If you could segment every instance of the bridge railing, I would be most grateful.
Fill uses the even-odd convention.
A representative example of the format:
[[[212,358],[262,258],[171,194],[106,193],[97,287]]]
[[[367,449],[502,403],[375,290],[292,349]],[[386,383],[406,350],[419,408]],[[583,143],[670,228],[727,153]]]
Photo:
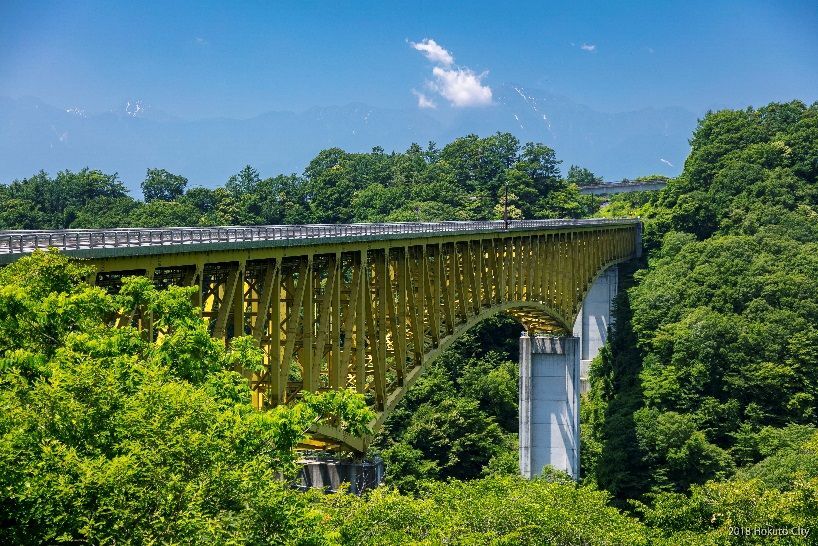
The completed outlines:
[[[37,249],[56,248],[60,250],[72,250],[196,244],[231,243],[254,241],[270,241],[413,234],[437,234],[443,232],[462,232],[516,230],[536,228],[552,228],[637,223],[636,219],[561,219],[557,220],[521,220],[509,221],[507,227],[504,221],[455,221],[439,222],[356,224],[269,225],[257,226],[172,227],[151,229],[141,228],[47,230],[14,230],[0,231],[0,254],[17,254],[31,252]]]

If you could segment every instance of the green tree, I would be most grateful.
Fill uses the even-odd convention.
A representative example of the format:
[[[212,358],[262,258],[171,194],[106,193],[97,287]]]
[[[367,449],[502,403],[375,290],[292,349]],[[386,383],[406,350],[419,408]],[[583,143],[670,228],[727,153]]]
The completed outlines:
[[[128,225],[130,217],[141,204],[130,197],[119,197],[113,198],[102,197],[95,199],[76,211],[76,215],[69,228],[102,228],[123,227]]]
[[[306,179],[304,186],[304,195],[310,211],[310,221],[320,223],[340,223],[351,219],[350,208],[352,197],[361,186],[360,182],[353,179],[350,175],[350,164],[351,155],[338,148],[332,148],[321,152],[310,163],[304,171]]]
[[[200,224],[201,215],[197,209],[185,202],[154,200],[136,208],[131,212],[126,221],[126,225],[149,228],[176,226],[195,226]]]
[[[280,478],[288,479],[296,467],[295,447],[310,427],[331,419],[353,434],[360,434],[374,416],[361,397],[344,391],[328,395],[307,395],[301,403],[260,413],[252,408],[247,380],[232,368],[237,365],[251,368],[259,362],[260,350],[250,338],[235,338],[229,348],[211,337],[191,303],[191,288],[172,287],[160,292],[145,278],[127,278],[117,297],[85,283],[92,270],[55,252],[36,252],[0,270],[0,462],[0,542],[20,545],[62,542],[119,543],[173,543],[330,544],[321,516],[309,507],[308,498],[290,490]],[[151,341],[133,327],[111,328],[113,319],[139,305],[151,311],[162,335]]]
[[[425,454],[437,464],[442,478],[452,477],[461,479],[478,476],[483,468],[497,451],[502,441],[502,431],[494,420],[481,411],[477,402],[467,399],[445,400],[438,405],[425,405],[420,407],[404,435],[404,439],[409,445]]]
[[[42,226],[47,223],[46,217],[33,202],[22,199],[9,198],[5,196],[0,196],[0,228],[13,230],[22,229],[42,229]]]
[[[141,184],[141,188],[145,202],[149,203],[153,201],[174,201],[179,199],[183,194],[188,182],[187,178],[182,176],[173,174],[163,169],[148,169],[146,177]]]
[[[179,198],[179,202],[188,204],[197,209],[202,216],[210,214],[215,211],[217,203],[217,197],[214,191],[208,188],[200,187],[195,187],[186,191],[184,195]]]
[[[230,177],[225,185],[225,189],[235,198],[245,194],[249,194],[254,192],[261,179],[258,171],[249,165],[246,165],[242,170]]]
[[[648,532],[640,522],[607,505],[608,495],[592,488],[545,480],[526,480],[516,476],[495,476],[467,482],[454,481],[431,484],[415,496],[402,495],[388,488],[380,488],[364,499],[345,495],[327,496],[322,503],[331,517],[330,524],[338,528],[342,544],[359,545],[416,544],[485,544],[508,545],[574,544],[635,546],[648,544]]]
[[[566,179],[569,184],[575,184],[578,186],[587,186],[602,183],[602,178],[597,176],[587,168],[571,165],[569,168]]]

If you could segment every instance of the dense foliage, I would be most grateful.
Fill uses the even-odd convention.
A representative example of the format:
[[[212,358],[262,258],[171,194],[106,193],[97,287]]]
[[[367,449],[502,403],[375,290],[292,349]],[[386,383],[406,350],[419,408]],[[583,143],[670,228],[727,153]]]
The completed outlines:
[[[585,469],[589,478],[621,499],[641,498],[652,507],[644,509],[647,523],[677,532],[700,533],[709,530],[723,539],[730,525],[786,527],[796,524],[815,527],[818,490],[814,428],[818,419],[818,107],[795,102],[745,110],[710,113],[699,123],[683,174],[660,193],[615,197],[605,214],[635,213],[646,219],[647,269],[635,273],[635,285],[619,297],[616,331],[592,370],[592,391],[585,409]],[[674,535],[670,543],[689,542],[689,535]]]
[[[259,361],[259,348],[247,337],[227,348],[212,338],[191,304],[191,289],[174,287],[160,292],[142,278],[127,279],[118,297],[83,283],[90,270],[56,253],[38,253],[0,269],[0,544],[86,543],[105,544],[184,543],[323,544],[325,540],[306,498],[288,488],[286,480],[295,471],[295,447],[311,426],[329,418],[345,424],[355,434],[374,416],[359,396],[346,393],[307,396],[302,403],[265,412],[254,411],[246,379],[232,369],[238,364],[251,367]],[[138,306],[152,310],[160,335],[153,341],[133,327],[110,328],[116,314]]]
[[[603,183],[602,177],[598,177],[591,171],[589,169],[580,167],[575,165],[570,165],[566,178],[569,183],[573,183],[579,186],[586,186]]]
[[[591,487],[579,487],[570,482],[557,484],[544,479],[526,480],[517,476],[495,477],[464,482],[458,481],[431,484],[416,497],[402,495],[393,490],[381,488],[363,500],[348,495],[329,497],[325,502],[345,544],[364,546],[411,544],[432,546],[441,544],[464,545],[490,544],[500,546],[538,546],[544,544],[599,544],[637,546],[647,544],[647,531],[641,523],[606,505],[608,495]]]
[[[454,141],[439,149],[432,143],[425,149],[413,143],[404,153],[386,153],[379,147],[368,153],[349,153],[337,148],[323,150],[307,165],[302,176],[293,174],[264,178],[249,165],[233,176],[223,186],[213,189],[201,187],[187,188],[188,180],[162,169],[149,169],[141,186],[144,202],[133,199],[116,176],[87,169],[76,172],[62,171],[53,178],[44,173],[0,187],[0,229],[138,227],[452,220],[503,219],[506,200],[510,218],[578,217],[590,213],[595,199],[579,194],[574,180],[562,180],[554,151],[542,144],[530,143],[523,145],[509,133],[499,133],[482,139],[472,134]]]
[[[521,327],[512,317],[494,316],[465,334],[435,361],[430,364],[389,418],[375,444],[388,465],[387,481],[405,492],[415,492],[424,480],[469,479],[491,474],[517,474],[518,387],[517,370],[518,340]]]

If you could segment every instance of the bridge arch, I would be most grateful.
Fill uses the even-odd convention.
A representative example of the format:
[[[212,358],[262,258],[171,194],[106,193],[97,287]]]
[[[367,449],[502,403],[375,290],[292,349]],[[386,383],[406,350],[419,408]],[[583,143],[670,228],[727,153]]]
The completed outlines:
[[[586,292],[602,270],[640,254],[641,224],[636,220],[547,220],[510,222],[448,222],[432,224],[382,224],[327,226],[275,226],[43,232],[0,232],[0,264],[41,246],[55,246],[75,256],[87,258],[98,268],[93,282],[115,291],[124,275],[148,275],[158,287],[173,284],[197,286],[196,300],[213,336],[228,343],[232,337],[243,334],[255,336],[265,353],[265,369],[259,373],[245,371],[256,407],[261,409],[296,400],[301,392],[351,388],[367,397],[377,415],[371,426],[376,432],[426,366],[467,330],[492,315],[505,311],[518,319],[529,332],[569,334]],[[308,445],[318,448],[333,446],[364,452],[371,438],[357,438],[329,426],[318,427]],[[150,337],[154,334],[151,315],[148,311],[129,318]]]

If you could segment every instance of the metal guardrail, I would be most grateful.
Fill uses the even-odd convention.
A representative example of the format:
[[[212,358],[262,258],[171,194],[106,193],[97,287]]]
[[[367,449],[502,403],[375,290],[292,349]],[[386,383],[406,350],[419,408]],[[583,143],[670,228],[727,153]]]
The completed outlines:
[[[478,221],[411,223],[343,224],[240,226],[188,227],[173,227],[153,229],[125,228],[98,230],[80,229],[58,230],[16,230],[0,231],[0,254],[23,254],[39,249],[55,248],[61,250],[74,250],[241,242],[260,241],[302,240],[328,238],[401,235],[405,234],[432,235],[449,232],[498,231],[538,228],[553,228],[638,223],[639,219],[607,219],[561,220],[525,220],[509,221],[507,227],[504,221]]]

